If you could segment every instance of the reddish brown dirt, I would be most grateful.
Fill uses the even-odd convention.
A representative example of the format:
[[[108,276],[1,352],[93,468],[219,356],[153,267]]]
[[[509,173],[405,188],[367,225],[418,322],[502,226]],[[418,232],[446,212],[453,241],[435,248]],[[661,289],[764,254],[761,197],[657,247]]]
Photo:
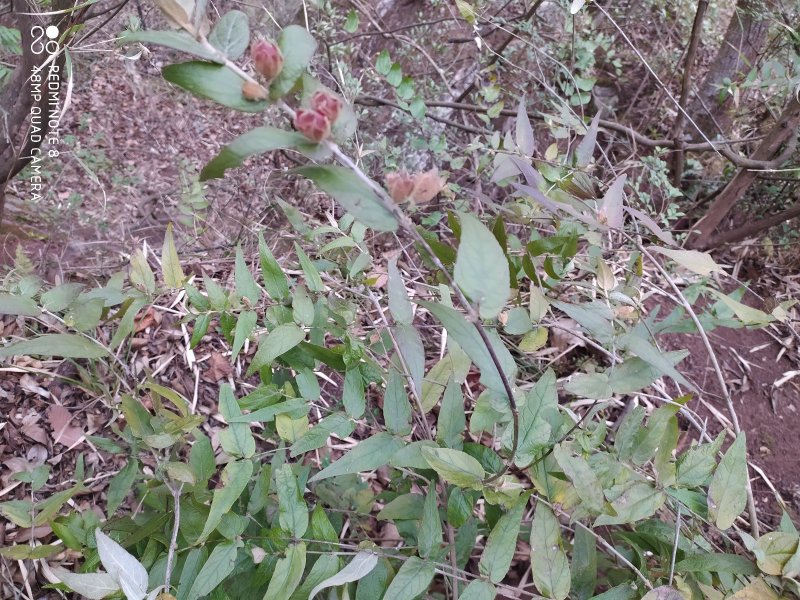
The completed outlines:
[[[742,429],[747,435],[748,458],[762,468],[795,515],[800,514],[800,383],[800,377],[791,379],[779,386],[775,386],[789,371],[798,370],[798,357],[796,352],[787,351],[778,359],[782,346],[764,330],[717,328],[708,334],[714,348],[728,388]],[[702,399],[729,419],[728,409],[710,358],[700,338],[693,335],[671,334],[662,338],[666,349],[686,348],[692,353],[680,366],[681,371],[703,390]],[[761,515],[765,518],[781,518],[772,492],[761,476],[751,471],[755,498]],[[708,420],[709,431],[716,433],[722,429],[720,422],[699,398],[691,402],[690,407]]]

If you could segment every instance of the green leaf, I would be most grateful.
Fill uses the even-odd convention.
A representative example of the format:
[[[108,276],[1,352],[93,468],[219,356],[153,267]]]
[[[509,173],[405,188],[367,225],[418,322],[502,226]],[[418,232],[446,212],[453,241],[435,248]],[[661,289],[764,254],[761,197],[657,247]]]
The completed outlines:
[[[162,265],[162,273],[164,282],[167,287],[174,289],[182,286],[185,278],[181,267],[180,262],[174,242],[172,224],[169,222],[166,232],[162,248],[162,255],[161,259]]]
[[[4,293],[0,293],[0,315],[38,316],[41,314],[41,310],[32,299],[12,294]]]
[[[650,246],[649,250],[666,256],[685,268],[702,276],[707,276],[714,272],[724,272],[721,266],[718,265],[708,253],[694,250],[683,250],[654,246]]]
[[[606,225],[611,228],[618,229],[622,228],[624,220],[623,205],[624,194],[623,189],[627,178],[627,174],[622,174],[610,185],[600,204],[598,212],[598,219],[600,223]]]
[[[466,294],[478,305],[480,316],[485,319],[494,319],[504,307],[510,295],[508,262],[504,253],[493,234],[476,218],[469,214],[459,213],[461,233],[454,273],[455,280]]]
[[[378,520],[419,520],[423,518],[423,514],[427,497],[420,494],[409,493],[398,496],[384,506],[384,507],[377,515]]]
[[[487,387],[500,394],[505,394],[505,388],[501,377],[481,337],[475,328],[457,311],[443,304],[433,302],[421,301],[418,303],[428,310],[443,324],[447,331],[480,370],[481,374],[481,382]],[[513,381],[516,373],[516,365],[512,356],[499,337],[488,332],[491,344],[499,360],[501,369],[509,381]]]
[[[325,291],[325,287],[318,271],[311,260],[296,241],[294,247],[304,274],[306,279],[306,284],[311,291],[321,293]]]
[[[266,290],[270,297],[275,300],[283,300],[289,297],[290,293],[286,276],[267,245],[263,237],[263,233],[259,231],[259,250],[263,283]]]
[[[116,581],[127,598],[143,598],[147,592],[148,582],[147,572],[142,564],[119,544],[101,531],[99,527],[94,531],[98,554],[101,562],[107,573]]]
[[[480,580],[473,580],[461,593],[458,600],[494,600],[496,597],[496,590],[494,586],[487,582]]]
[[[730,308],[737,317],[740,320],[746,325],[765,325],[776,320],[774,316],[766,313],[758,309],[748,306],[733,299],[726,295],[708,287],[708,291],[729,308]]]
[[[177,600],[187,600],[188,593],[198,577],[202,566],[207,562],[208,552],[206,547],[193,548],[188,552],[181,571],[176,596]],[[231,542],[225,542],[219,546],[225,546]]]
[[[664,353],[657,349],[647,340],[638,336],[635,332],[630,332],[620,337],[618,341],[620,347],[631,352],[660,371],[661,373],[670,377],[676,382],[695,390],[695,386],[690,383],[676,370],[671,361]]]
[[[397,346],[397,350],[403,358],[408,369],[411,380],[417,394],[421,394],[423,385],[425,361],[425,352],[422,340],[420,335],[416,328],[411,325],[405,324],[401,324],[393,328],[393,335]]]
[[[598,111],[587,130],[587,132],[579,144],[575,152],[575,162],[576,166],[581,167],[589,166],[595,149],[600,117],[602,111]]]
[[[135,458],[130,458],[125,465],[110,481],[107,493],[106,508],[106,513],[110,519],[131,490],[137,474],[139,465]]]
[[[360,418],[364,413],[366,405],[366,400],[363,379],[360,368],[358,366],[346,370],[342,395],[342,401],[347,414],[356,419]]]
[[[747,471],[746,436],[744,432],[740,432],[735,440],[724,454],[716,470],[708,491],[708,506],[710,515],[720,529],[725,530],[732,526],[738,516],[745,508],[747,501]]]
[[[396,468],[428,469],[429,465],[422,453],[423,448],[436,448],[436,443],[430,440],[419,440],[410,442],[394,454],[389,461],[389,465]]]
[[[482,481],[485,475],[484,469],[476,459],[462,451],[450,449],[426,447],[422,449],[422,454],[427,463],[447,482],[457,486],[479,490],[482,489]]]
[[[463,435],[466,428],[466,419],[463,394],[460,386],[451,379],[447,383],[439,413],[437,424],[437,440],[445,446],[459,451],[463,445]]]
[[[8,546],[0,549],[0,556],[13,560],[29,560],[47,558],[64,551],[63,545],[46,545],[34,546],[19,544],[21,545]]]
[[[798,535],[794,533],[776,532],[769,532],[759,537],[754,552],[757,562],[758,568],[766,574],[779,576],[783,574],[784,567],[798,550]]]
[[[282,30],[278,38],[277,43],[284,57],[284,62],[280,73],[270,86],[270,98],[275,101],[291,91],[297,81],[309,67],[317,47],[317,43],[313,36],[303,27],[296,25],[290,25]]]
[[[426,558],[439,549],[443,542],[442,530],[440,521],[435,487],[435,483],[431,483],[424,500],[423,507],[422,518],[417,536],[418,544],[418,552],[421,557]]]
[[[361,442],[346,454],[330,465],[309,479],[309,483],[340,475],[374,470],[388,463],[390,458],[401,448],[405,445],[403,441],[393,437],[387,433],[381,432]]]
[[[634,356],[626,359],[623,363],[608,371],[609,383],[613,392],[617,394],[630,394],[640,391],[655,382],[663,373],[640,358]],[[662,353],[665,358],[674,366],[689,355],[687,350]]]
[[[239,498],[249,482],[253,472],[253,464],[249,459],[228,463],[221,473],[222,486],[214,491],[209,514],[197,543],[203,543],[220,523],[224,514],[228,513]]]
[[[412,411],[406,391],[402,375],[396,370],[390,367],[384,396],[383,411],[384,420],[387,428],[391,433],[402,436],[407,435],[411,433],[411,421]]]
[[[616,524],[633,523],[651,516],[664,504],[666,498],[663,492],[652,487],[649,483],[642,481],[633,481],[624,490],[612,503],[612,507],[616,515],[600,515],[595,522],[595,526]]]
[[[197,96],[211,100],[229,108],[244,112],[262,112],[269,104],[265,101],[247,101],[242,94],[242,87],[245,82],[239,75],[226,66],[200,61],[191,61],[183,63],[168,65],[162,69],[162,74],[165,79]]]
[[[297,324],[309,327],[313,324],[315,316],[315,310],[313,302],[306,289],[302,284],[298,284],[295,289],[292,298],[293,319]]]
[[[107,356],[108,352],[103,346],[88,338],[73,334],[45,334],[34,338],[10,344],[0,349],[0,357],[11,356],[33,355],[50,357],[59,356],[66,358],[101,358]]]
[[[526,156],[532,157],[536,148],[536,143],[533,128],[527,113],[526,108],[525,97],[523,96],[520,100],[517,113],[515,125],[515,140],[517,148]]]
[[[675,572],[708,572],[729,573],[739,575],[757,575],[760,571],[752,562],[743,556],[721,553],[704,553],[690,556],[676,563],[675,568]]]
[[[613,395],[613,391],[610,385],[608,375],[604,373],[595,373],[585,374],[579,373],[572,376],[572,378],[565,384],[564,388],[566,391],[579,397],[593,399],[608,399]]]
[[[384,49],[378,56],[375,66],[377,72],[385,77],[389,72],[392,65],[392,61],[388,50]]]
[[[29,500],[13,500],[0,503],[0,514],[19,527],[28,528],[32,526],[32,521],[33,503]]]
[[[285,557],[278,560],[267,590],[263,598],[265,600],[288,600],[301,581],[306,562],[306,547],[304,543],[291,544],[286,551]]]
[[[397,221],[390,210],[383,205],[373,190],[350,170],[340,166],[306,166],[293,170],[312,180],[318,187],[331,196],[348,212],[365,225],[377,231],[396,231],[398,227]]]
[[[552,369],[548,369],[539,379],[526,396],[524,404],[519,408],[519,439],[517,453],[514,459],[515,464],[521,468],[531,463],[537,453],[548,445],[552,430],[551,421],[555,421],[558,417],[558,401],[556,389],[556,376]],[[503,439],[503,443],[510,447],[512,430]]]
[[[247,372],[248,375],[263,367],[272,365],[274,360],[298,345],[305,337],[305,332],[292,323],[280,325],[268,334],[260,337],[258,344],[258,349],[252,360]]]
[[[232,346],[231,362],[235,363],[235,361],[243,347],[245,342],[254,330],[257,323],[257,313],[253,311],[242,311],[238,316],[234,333],[234,338]]]
[[[219,438],[222,449],[233,457],[251,458],[256,450],[255,440],[251,431],[249,424],[235,421],[243,416],[240,408],[235,398],[233,390],[229,383],[220,385],[219,396],[219,411],[228,423],[228,427],[220,431]]]
[[[243,12],[236,10],[232,10],[223,15],[215,25],[208,37],[209,43],[222,52],[228,59],[235,61],[243,55],[250,41],[249,17]]]
[[[553,300],[551,304],[566,314],[577,322],[584,328],[598,341],[603,344],[610,344],[614,337],[614,330],[612,322],[613,314],[608,307],[599,302],[586,303],[582,304],[573,304],[561,301]]]
[[[206,596],[216,589],[228,576],[234,570],[238,549],[243,543],[239,541],[225,541],[215,546],[210,555],[203,565],[193,582],[186,596],[186,600],[196,600]]]
[[[602,487],[594,472],[586,460],[579,456],[574,456],[561,444],[557,444],[554,448],[554,456],[559,465],[573,484],[585,508],[593,512],[599,513],[603,511],[605,501]]]
[[[566,555],[561,547],[561,535],[558,521],[549,507],[541,502],[536,505],[534,518],[531,525],[530,546],[531,564],[533,581],[540,592],[547,597],[557,600],[564,600],[570,592],[570,576],[569,565]]]
[[[307,401],[302,398],[294,398],[289,400],[268,406],[240,416],[235,416],[228,420],[231,423],[271,422],[278,415],[297,412],[307,408]]]
[[[390,259],[388,266],[388,297],[389,309],[396,323],[411,325],[413,319],[413,308],[407,294],[406,289],[399,271],[397,267],[397,257]]]
[[[308,510],[299,488],[297,480],[289,464],[284,464],[276,471],[276,485],[279,502],[279,522],[281,527],[295,538],[302,538],[306,531],[309,523]]]
[[[574,536],[571,571],[572,591],[577,600],[585,600],[593,596],[595,591],[597,575],[597,561],[596,540],[592,532],[582,526],[576,526]]]
[[[119,591],[120,587],[116,580],[106,573],[73,573],[60,567],[55,566],[50,568],[61,583],[66,585],[73,591],[90,600],[99,600]]]
[[[340,560],[338,556],[334,554],[323,554],[317,558],[310,570],[303,579],[301,584],[297,587],[290,598],[290,600],[308,600],[312,591],[316,586],[330,578],[335,576],[340,569]]]
[[[359,580],[367,575],[374,569],[378,562],[379,556],[372,552],[362,550],[356,554],[350,562],[335,575],[327,579],[315,586],[308,596],[310,600],[318,593],[324,589],[331,587],[335,587]]]
[[[51,312],[61,312],[70,306],[79,295],[83,287],[80,283],[64,283],[47,291],[41,295],[41,303],[44,308]],[[5,295],[0,293],[0,306],[4,305],[2,299]],[[0,307],[0,313],[4,312]]]
[[[248,157],[280,149],[296,149],[305,154],[313,156],[317,154],[316,145],[310,143],[308,139],[298,132],[285,130],[270,126],[262,126],[254,129],[238,137],[226,146],[208,163],[204,166],[200,174],[200,181],[223,177],[226,170],[241,166]]]
[[[209,50],[199,43],[189,34],[183,31],[169,31],[141,30],[139,31],[127,31],[123,33],[118,43],[123,44],[138,42],[146,44],[155,44],[171,48],[191,54],[205,60],[218,61],[219,57],[213,52]]]
[[[383,596],[383,600],[413,600],[425,592],[428,588],[435,574],[435,568],[433,564],[415,557],[410,557],[403,564],[397,573]]]
[[[338,437],[343,438],[351,434],[355,426],[353,422],[343,414],[335,413],[324,418],[292,445],[290,449],[290,456],[295,457],[303,453],[311,451],[324,446],[328,438],[332,433]]]
[[[358,29],[359,21],[359,17],[357,12],[355,9],[351,9],[348,13],[345,23],[344,28],[348,33],[354,33]]]
[[[241,247],[237,246],[236,252],[234,276],[236,291],[239,296],[248,299],[251,306],[257,304],[261,296],[261,291],[247,265]]]
[[[719,436],[711,443],[694,445],[679,457],[677,463],[677,485],[691,488],[706,485],[709,481],[717,465],[716,458],[721,449],[726,434],[722,431]]]
[[[196,430],[192,433],[196,441],[192,444],[189,457],[189,464],[198,483],[207,482],[216,471],[214,452],[209,439],[200,430]]]
[[[479,563],[479,570],[482,575],[487,576],[494,583],[500,583],[505,577],[510,567],[516,548],[523,514],[529,497],[525,495],[515,503],[512,509],[502,516],[498,521],[487,538],[484,550]]]

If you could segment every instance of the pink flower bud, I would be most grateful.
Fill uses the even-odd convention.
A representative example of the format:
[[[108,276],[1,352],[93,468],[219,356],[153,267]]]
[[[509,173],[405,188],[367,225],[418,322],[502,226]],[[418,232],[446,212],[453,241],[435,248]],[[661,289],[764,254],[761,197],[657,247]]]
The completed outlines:
[[[255,42],[251,46],[251,56],[256,70],[269,81],[273,80],[278,76],[282,69],[284,61],[280,48],[273,42],[261,39]]]
[[[294,128],[301,133],[311,141],[318,143],[330,136],[331,130],[331,124],[329,119],[323,114],[315,110],[310,110],[298,109],[294,121]]]
[[[268,91],[262,86],[256,83],[248,82],[243,83],[242,90],[243,97],[247,100],[253,102],[265,100],[269,97]]]
[[[405,201],[411,194],[414,187],[414,178],[410,176],[405,170],[397,172],[389,173],[385,175],[385,182],[390,195],[395,202],[400,203]]]
[[[339,98],[328,92],[323,90],[319,90],[312,95],[311,102],[311,108],[325,115],[331,123],[335,123],[341,112],[343,104]]]

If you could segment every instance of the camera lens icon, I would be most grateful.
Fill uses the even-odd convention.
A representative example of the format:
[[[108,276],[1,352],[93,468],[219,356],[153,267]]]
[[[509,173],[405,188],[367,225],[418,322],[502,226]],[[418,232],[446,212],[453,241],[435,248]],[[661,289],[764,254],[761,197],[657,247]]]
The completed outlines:
[[[54,25],[51,25],[46,28],[45,32],[46,36],[50,39],[56,39],[59,35],[59,31],[58,27]]]

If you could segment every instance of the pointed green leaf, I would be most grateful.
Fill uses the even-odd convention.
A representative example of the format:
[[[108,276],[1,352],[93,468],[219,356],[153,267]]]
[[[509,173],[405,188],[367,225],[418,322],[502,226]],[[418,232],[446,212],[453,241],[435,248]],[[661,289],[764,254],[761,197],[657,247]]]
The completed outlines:
[[[246,263],[241,247],[237,246],[236,252],[234,276],[236,291],[239,296],[248,299],[251,306],[256,305],[260,299],[261,291],[256,282]]]
[[[298,345],[305,337],[305,332],[292,323],[280,325],[268,334],[260,337],[258,344],[258,349],[248,369],[248,375],[265,366],[270,366],[274,360]]]
[[[388,463],[390,458],[400,449],[404,446],[404,442],[386,433],[379,433],[361,442],[346,454],[330,465],[309,479],[309,483],[340,475],[374,470]]]
[[[244,112],[262,112],[269,104],[265,101],[247,101],[242,94],[242,87],[245,82],[237,73],[225,66],[203,61],[191,61],[182,63],[168,65],[162,69],[162,76],[168,81],[184,89],[197,96],[208,99],[230,108]]]
[[[41,314],[41,310],[32,299],[12,294],[4,293],[0,293],[0,315],[38,316]]]
[[[229,59],[233,61],[238,60],[244,53],[250,42],[250,32],[248,16],[244,12],[237,10],[231,10],[221,17],[217,22],[208,37],[209,43],[219,50]]]
[[[396,323],[410,325],[413,320],[413,309],[401,276],[397,266],[397,258],[393,258],[389,261],[388,268],[388,289],[389,309]]]
[[[317,269],[299,244],[295,242],[294,247],[306,279],[306,284],[309,290],[320,293],[325,291],[325,287],[323,282]]]
[[[459,216],[462,231],[458,250],[454,273],[455,280],[466,294],[478,305],[480,316],[485,319],[495,318],[505,306],[510,295],[508,262],[504,253],[493,234],[476,217],[462,212]]]
[[[276,485],[279,501],[279,522],[281,527],[295,538],[302,538],[308,527],[309,520],[308,509],[300,491],[297,480],[290,465],[284,464],[276,473]]]
[[[708,490],[708,506],[710,515],[720,529],[725,530],[732,526],[738,516],[745,508],[747,501],[747,470],[746,437],[745,433],[741,432],[725,453],[720,461]]]
[[[461,451],[463,444],[463,435],[466,429],[466,419],[463,394],[460,386],[451,378],[446,385],[437,423],[437,440],[447,447]]]
[[[445,481],[454,485],[478,490],[482,488],[482,481],[485,475],[484,469],[476,459],[464,452],[452,449],[423,447],[421,452],[425,460]]]
[[[347,168],[335,166],[305,166],[294,170],[312,180],[318,187],[331,196],[348,212],[365,225],[377,231],[396,231],[398,227],[397,221],[390,210],[384,206],[371,188]]]
[[[278,560],[267,590],[263,600],[288,600],[301,581],[306,562],[306,547],[304,543],[291,544],[286,551],[285,557]]]
[[[493,583],[500,583],[505,577],[510,567],[516,549],[522,518],[527,502],[528,496],[526,495],[515,503],[511,509],[498,520],[488,537],[479,564],[479,570],[482,575],[488,576]]]
[[[383,596],[383,600],[412,600],[418,597],[427,590],[435,574],[435,568],[433,564],[415,557],[410,557],[403,564],[397,573]]]
[[[283,54],[284,62],[280,73],[270,86],[270,98],[276,100],[291,91],[297,81],[309,67],[317,47],[317,43],[314,37],[303,27],[296,25],[289,25],[282,30],[278,38],[277,43]]]
[[[166,286],[173,289],[181,287],[185,279],[175,245],[174,241],[172,224],[169,222],[166,232],[162,248],[162,254],[161,258],[163,279]]]
[[[138,471],[138,461],[134,458],[130,458],[125,465],[110,481],[107,493],[106,508],[106,513],[110,519],[131,490]]]
[[[383,410],[384,420],[387,428],[391,433],[402,436],[407,435],[411,433],[411,421],[412,411],[406,391],[402,375],[396,370],[390,367],[384,397]]]
[[[228,427],[220,431],[219,436],[220,443],[224,450],[232,456],[247,458],[252,457],[256,449],[255,440],[248,424],[234,421],[243,416],[240,408],[234,396],[233,390],[230,384],[226,383],[220,386],[219,395],[219,411],[228,423]]]
[[[308,597],[311,600],[322,590],[331,587],[335,587],[359,580],[367,575],[374,569],[378,562],[379,556],[372,552],[362,550],[356,554],[350,562],[335,575],[323,581],[314,587]]]
[[[73,334],[45,334],[34,338],[10,344],[0,349],[0,357],[29,355],[44,356],[58,356],[66,358],[101,358],[108,355],[108,351],[100,344],[88,338]]]
[[[533,581],[540,592],[544,595],[555,600],[564,600],[570,592],[570,576],[569,565],[566,555],[561,547],[561,535],[558,521],[549,507],[541,502],[537,505],[531,527],[530,546],[531,564]]]
[[[213,496],[209,514],[201,534],[198,539],[198,543],[204,542],[218,526],[224,514],[228,513],[238,499],[248,484],[253,471],[253,463],[248,460],[229,462],[221,473],[222,487],[215,490]]]
[[[264,240],[262,232],[259,232],[259,250],[263,283],[266,290],[270,297],[275,300],[283,300],[289,297],[290,293],[286,276]]]
[[[234,569],[238,549],[243,543],[235,541],[225,541],[215,546],[209,557],[205,562],[194,580],[186,596],[186,600],[196,600],[206,596],[218,587]]]
[[[559,465],[573,484],[584,506],[590,511],[598,513],[603,511],[605,501],[602,487],[595,474],[586,460],[579,456],[574,456],[561,444],[557,444],[554,448],[554,456]]]
[[[440,521],[435,487],[435,483],[432,483],[429,488],[424,500],[422,518],[419,531],[417,536],[418,542],[418,552],[421,557],[426,558],[439,549],[443,541],[442,529]]]

